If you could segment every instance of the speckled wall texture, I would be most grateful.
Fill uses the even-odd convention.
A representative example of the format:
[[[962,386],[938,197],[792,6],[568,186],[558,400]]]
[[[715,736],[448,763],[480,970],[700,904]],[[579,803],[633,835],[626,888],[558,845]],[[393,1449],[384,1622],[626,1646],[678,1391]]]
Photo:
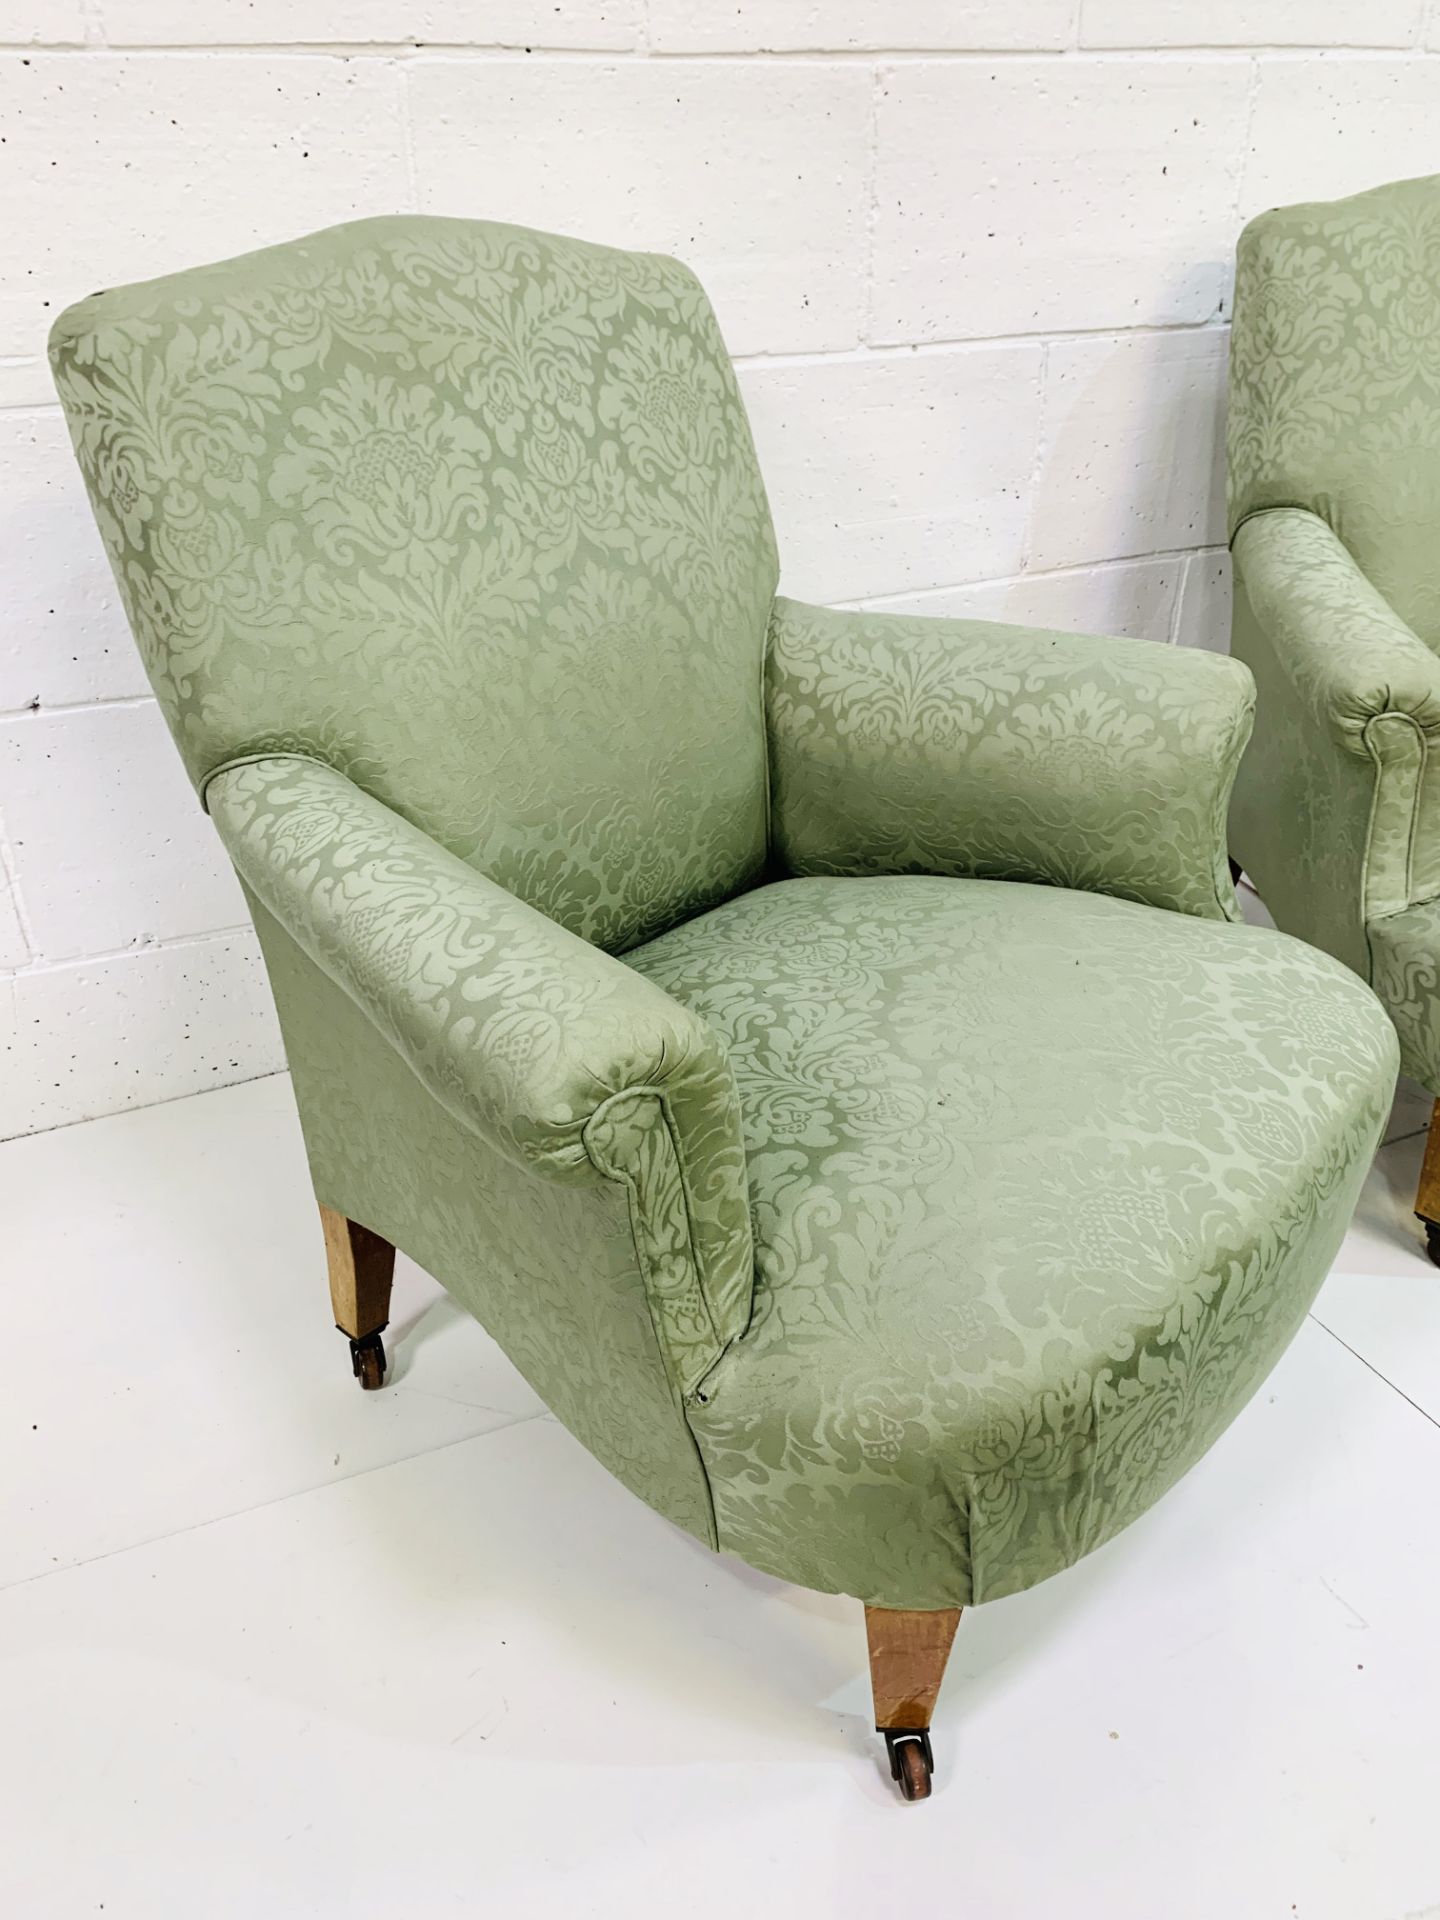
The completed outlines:
[[[43,336],[56,310],[93,287],[169,270],[363,213],[411,208],[511,220],[683,253],[707,281],[741,370],[772,492],[789,592],[819,599],[1130,632],[1177,644],[1223,646],[1228,615],[1220,504],[1220,436],[1231,252],[1243,219],[1268,205],[1440,168],[1440,0],[486,0],[14,0],[0,26],[0,202],[6,209],[0,300],[0,1138],[276,1070],[281,1054],[242,900],[179,771],[121,619],[47,381]]]

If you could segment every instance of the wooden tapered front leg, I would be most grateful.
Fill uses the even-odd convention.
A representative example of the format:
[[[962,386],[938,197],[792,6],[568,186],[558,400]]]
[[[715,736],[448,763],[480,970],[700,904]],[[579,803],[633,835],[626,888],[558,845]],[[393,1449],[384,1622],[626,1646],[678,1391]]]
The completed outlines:
[[[1440,1101],[1436,1101],[1432,1111],[1415,1206],[1415,1211],[1425,1227],[1429,1257],[1440,1266]]]
[[[326,1249],[331,1297],[336,1325],[349,1338],[353,1372],[366,1390],[382,1386],[387,1365],[381,1335],[388,1321],[395,1252],[393,1244],[321,1202],[320,1211]]]
[[[933,1765],[928,1730],[961,1613],[959,1608],[930,1611],[895,1610],[866,1606],[865,1617],[876,1728],[885,1735],[892,1773],[907,1800],[929,1796]]]

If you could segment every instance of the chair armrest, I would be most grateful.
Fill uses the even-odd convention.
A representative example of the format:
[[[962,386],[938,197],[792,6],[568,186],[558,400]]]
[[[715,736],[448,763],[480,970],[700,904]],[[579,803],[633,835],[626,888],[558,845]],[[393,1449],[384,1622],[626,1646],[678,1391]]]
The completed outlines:
[[[275,756],[233,765],[209,781],[206,803],[241,878],[306,955],[359,1006],[442,1107],[513,1163],[560,1182],[617,1181],[628,1191],[639,1254],[653,1292],[682,1293],[692,1265],[704,1300],[691,1302],[695,1358],[742,1330],[749,1316],[753,1264],[739,1099],[726,1050],[705,1022],[643,976],[507,893],[331,768],[305,758]]]
[[[1440,736],[1440,662],[1365,577],[1339,538],[1323,520],[1302,509],[1269,509],[1253,515],[1238,527],[1233,543],[1234,557],[1251,610],[1308,713],[1348,751],[1371,760],[1385,757],[1391,729],[1371,727],[1373,722],[1399,716],[1431,738]]]
[[[1440,662],[1370,583],[1329,525],[1302,508],[1271,508],[1243,520],[1234,535],[1235,585],[1234,647],[1252,666],[1261,690],[1256,737],[1237,786],[1232,822],[1235,846],[1280,924],[1343,958],[1368,977],[1375,959],[1370,925],[1440,891]]]
[[[1104,892],[1215,919],[1238,916],[1225,849],[1225,805],[1253,715],[1253,686],[1245,667],[1224,657],[1135,641],[955,620],[829,611],[780,599],[774,607],[767,674],[774,842],[794,873],[930,872],[1032,880]]]

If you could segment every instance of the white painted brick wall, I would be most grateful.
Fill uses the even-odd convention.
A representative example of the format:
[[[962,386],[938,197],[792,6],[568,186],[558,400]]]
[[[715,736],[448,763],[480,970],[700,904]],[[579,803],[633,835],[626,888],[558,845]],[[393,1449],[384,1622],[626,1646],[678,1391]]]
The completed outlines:
[[[1184,556],[1173,555],[1132,561],[1018,574],[1010,578],[870,600],[861,604],[887,611],[1023,624],[1045,628],[1118,634],[1164,642],[1170,638],[1178,583],[1187,561]]]
[[[1224,647],[1230,606],[1219,487],[1225,339],[1234,240],[1244,219],[1270,203],[1331,195],[1440,166],[1440,0],[872,0],[117,0],[13,0],[0,19],[0,190],[6,223],[0,294],[0,1137],[270,1071],[280,1046],[239,894],[180,772],[134,655],[70,456],[42,357],[49,319],[91,287],[179,267],[360,213],[413,208],[530,222],[684,254],[711,288],[751,406],[781,536],[785,590],[824,601],[1135,634],[1163,643]]]
[[[853,51],[1019,49],[1062,49],[1071,37],[1075,0],[649,0],[649,46],[656,51]]]
[[[1080,0],[1079,44],[1085,48],[1130,48],[1299,46],[1408,47],[1415,43],[1424,11],[1424,0],[1254,0]]]
[[[125,46],[258,45],[368,46],[438,44],[456,47],[633,50],[641,36],[645,0],[596,0],[595,4],[541,0],[412,0],[402,7],[393,0],[102,0],[101,29],[106,43]]]
[[[932,340],[1143,325],[1200,324],[1215,316],[1233,243],[1237,164],[1244,145],[1253,64],[1242,58],[1074,58],[910,62],[882,69],[879,76],[872,335],[882,341]]]
[[[1224,544],[1223,427],[1227,342],[1221,329],[1210,327],[1053,340],[1048,349],[1040,454],[1031,495],[1031,564],[1043,568],[1080,565],[1099,556],[1117,557]]]
[[[1300,200],[1326,199],[1355,190],[1355,183],[1440,172],[1440,60],[1407,56],[1344,60],[1303,55],[1260,62],[1253,131],[1243,176],[1243,204],[1256,209]],[[1327,130],[1329,138],[1317,138],[1314,129]]]
[[[785,534],[785,589],[798,597],[833,601],[1012,574],[1023,565],[1027,500],[1041,401],[1042,346],[1029,342],[955,350],[841,354],[816,359],[751,362],[740,375],[776,522]]]
[[[419,205],[427,212],[472,215],[482,208],[526,224],[681,254],[700,267],[733,353],[854,347],[862,335],[873,80],[863,65],[813,61],[740,61],[477,59],[416,59],[406,70]]]

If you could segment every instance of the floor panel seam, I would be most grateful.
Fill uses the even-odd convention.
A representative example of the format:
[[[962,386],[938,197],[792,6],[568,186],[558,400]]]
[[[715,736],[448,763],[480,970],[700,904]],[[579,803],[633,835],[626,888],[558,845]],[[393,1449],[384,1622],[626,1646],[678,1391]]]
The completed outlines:
[[[1440,1420],[1414,1399],[1333,1329],[1312,1312],[1308,1317],[1381,1381],[1431,1424],[1440,1429]]]
[[[468,1401],[411,1383],[403,1378],[390,1382],[397,1393],[412,1394],[469,1412],[492,1414],[498,1417],[501,1424],[486,1431],[502,1431],[508,1425],[538,1417],[546,1410],[541,1407],[526,1413],[516,1414],[488,1404]],[[482,1438],[483,1433],[469,1437]]]

